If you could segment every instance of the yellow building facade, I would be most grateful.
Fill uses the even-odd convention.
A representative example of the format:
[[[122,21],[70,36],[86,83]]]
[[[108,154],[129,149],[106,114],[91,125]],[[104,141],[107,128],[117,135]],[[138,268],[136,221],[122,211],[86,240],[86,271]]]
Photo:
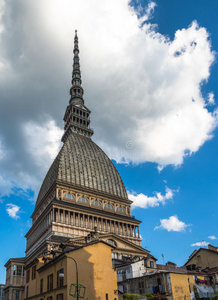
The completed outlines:
[[[25,290],[26,298],[30,299],[39,300],[43,299],[50,300],[74,299],[69,295],[71,284],[77,284],[76,275],[76,269],[74,259],[77,263],[78,273],[78,283],[86,288],[81,290],[81,296],[85,290],[85,298],[83,299],[90,300],[117,299],[117,284],[116,273],[112,267],[111,252],[113,247],[101,241],[96,241],[73,250],[69,250],[52,259],[48,257],[46,261],[42,257],[36,260],[26,267],[27,280]],[[75,293],[76,287],[72,285],[71,293]],[[60,271],[61,273],[63,268],[64,277],[59,277]]]
[[[190,294],[190,288],[189,284],[188,275],[187,274],[171,273],[170,274],[170,280],[171,284],[172,294],[173,299],[191,299]]]

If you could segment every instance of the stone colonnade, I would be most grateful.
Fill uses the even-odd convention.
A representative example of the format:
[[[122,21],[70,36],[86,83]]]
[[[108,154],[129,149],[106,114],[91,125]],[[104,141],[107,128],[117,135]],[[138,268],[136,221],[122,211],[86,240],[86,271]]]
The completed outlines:
[[[134,225],[127,223],[124,221],[119,221],[108,219],[105,217],[100,217],[78,212],[74,212],[67,210],[56,208],[54,208],[48,216],[48,222],[54,221],[55,222],[73,226],[86,229],[94,230],[95,226],[97,229],[97,231],[106,232],[110,232],[125,236],[131,237],[140,238],[139,226]]]

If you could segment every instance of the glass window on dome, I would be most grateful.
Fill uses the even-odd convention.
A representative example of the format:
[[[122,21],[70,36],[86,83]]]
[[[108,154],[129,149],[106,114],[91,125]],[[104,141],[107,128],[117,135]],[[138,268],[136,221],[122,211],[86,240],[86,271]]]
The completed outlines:
[[[75,200],[74,196],[72,194],[66,193],[65,192],[64,197],[65,199],[74,200]]]
[[[98,206],[101,207],[101,203],[99,201],[95,200],[91,202],[93,203],[90,205],[94,206]]]
[[[118,212],[125,213],[125,211],[122,207],[118,207],[116,211]]]
[[[78,200],[78,202],[84,203],[88,204],[88,200],[84,197],[80,197]]]
[[[113,210],[113,206],[111,204],[107,203],[105,205],[106,210],[107,209]]]

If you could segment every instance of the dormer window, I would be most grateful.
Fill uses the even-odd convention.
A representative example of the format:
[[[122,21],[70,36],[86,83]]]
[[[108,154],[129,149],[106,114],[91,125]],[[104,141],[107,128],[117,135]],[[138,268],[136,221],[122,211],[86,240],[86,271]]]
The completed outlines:
[[[84,197],[80,197],[78,200],[78,202],[84,203],[88,204],[88,200]]]
[[[90,205],[95,206],[101,207],[101,205],[99,201],[95,200],[91,202],[93,203]]]
[[[117,212],[125,213],[125,210],[121,207],[117,207],[117,211],[116,209]]]

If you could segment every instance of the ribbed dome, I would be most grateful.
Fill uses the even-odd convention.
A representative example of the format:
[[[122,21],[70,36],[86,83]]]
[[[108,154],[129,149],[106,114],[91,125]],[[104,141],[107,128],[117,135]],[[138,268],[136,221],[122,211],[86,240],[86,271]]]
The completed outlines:
[[[72,184],[73,187],[77,186],[92,190],[127,199],[127,195],[125,187],[117,170],[109,158],[90,138],[77,134],[71,133],[65,142],[62,148],[54,161],[47,174],[40,190],[36,204],[36,206],[39,204],[52,185],[57,180],[68,184]]]

